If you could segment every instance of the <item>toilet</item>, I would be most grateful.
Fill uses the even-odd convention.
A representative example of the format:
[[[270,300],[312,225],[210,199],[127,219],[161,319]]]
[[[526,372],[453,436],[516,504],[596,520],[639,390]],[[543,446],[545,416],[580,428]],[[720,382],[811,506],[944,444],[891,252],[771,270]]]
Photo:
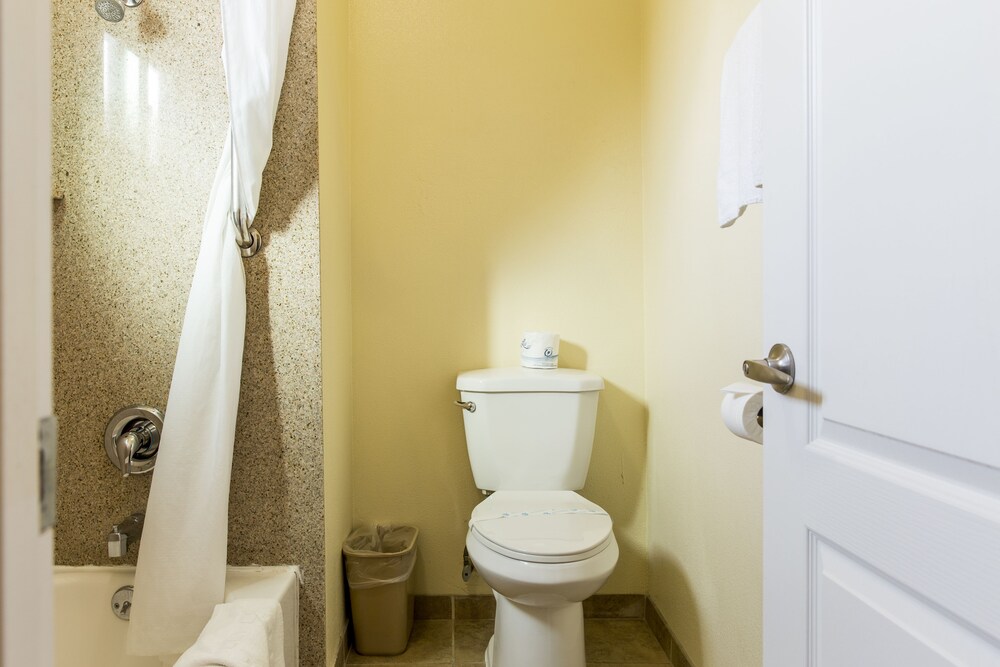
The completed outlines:
[[[603,378],[580,370],[511,368],[475,370],[459,374],[456,385],[460,393],[471,468],[477,487],[490,495],[473,509],[465,545],[474,566],[493,591],[497,603],[494,633],[484,659],[488,667],[585,667],[583,600],[596,593],[612,573],[620,555],[609,515],[601,507],[576,493],[585,484],[592,450],[599,392],[604,388]]]

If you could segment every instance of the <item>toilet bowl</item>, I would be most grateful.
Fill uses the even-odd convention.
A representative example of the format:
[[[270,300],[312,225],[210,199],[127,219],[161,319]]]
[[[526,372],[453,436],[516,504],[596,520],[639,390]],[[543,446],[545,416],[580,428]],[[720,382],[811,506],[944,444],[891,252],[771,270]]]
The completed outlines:
[[[619,552],[610,517],[603,509],[573,491],[497,491],[473,510],[466,542],[469,555],[481,575],[494,591],[497,602],[495,632],[486,651],[485,661],[488,667],[583,667],[585,662],[582,601],[592,595],[605,583],[617,563]]]

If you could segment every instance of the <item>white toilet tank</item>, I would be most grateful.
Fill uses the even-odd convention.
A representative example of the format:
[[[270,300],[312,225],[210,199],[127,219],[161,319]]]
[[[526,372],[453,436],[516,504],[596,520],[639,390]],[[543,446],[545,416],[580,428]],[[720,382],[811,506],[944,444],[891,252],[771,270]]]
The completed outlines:
[[[456,385],[463,401],[475,404],[475,411],[463,410],[466,439],[472,470],[477,487],[486,490],[577,490],[582,488],[587,476],[593,443],[599,392],[605,387],[602,377],[582,371],[567,369],[530,369],[518,367],[469,371],[459,374]]]

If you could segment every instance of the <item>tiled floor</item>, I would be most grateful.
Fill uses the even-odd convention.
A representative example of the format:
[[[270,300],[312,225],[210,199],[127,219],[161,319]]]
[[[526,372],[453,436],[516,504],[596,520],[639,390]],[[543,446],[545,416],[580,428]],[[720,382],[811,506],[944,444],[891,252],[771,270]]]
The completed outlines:
[[[407,651],[399,656],[388,657],[360,656],[352,650],[347,659],[348,665],[419,665],[425,667],[479,667],[483,665],[484,652],[493,631],[493,619],[483,620],[416,620]],[[586,650],[588,667],[646,667],[670,665],[668,658],[643,620],[633,619],[585,619]]]

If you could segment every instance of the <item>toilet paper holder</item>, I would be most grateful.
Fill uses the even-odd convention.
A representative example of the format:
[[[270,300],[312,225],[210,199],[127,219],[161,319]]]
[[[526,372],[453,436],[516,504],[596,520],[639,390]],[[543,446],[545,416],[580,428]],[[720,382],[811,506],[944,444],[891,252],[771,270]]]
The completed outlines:
[[[722,388],[724,396],[720,409],[722,419],[727,429],[738,437],[758,443],[762,443],[764,429],[762,388],[758,385],[742,382],[738,382]]]

